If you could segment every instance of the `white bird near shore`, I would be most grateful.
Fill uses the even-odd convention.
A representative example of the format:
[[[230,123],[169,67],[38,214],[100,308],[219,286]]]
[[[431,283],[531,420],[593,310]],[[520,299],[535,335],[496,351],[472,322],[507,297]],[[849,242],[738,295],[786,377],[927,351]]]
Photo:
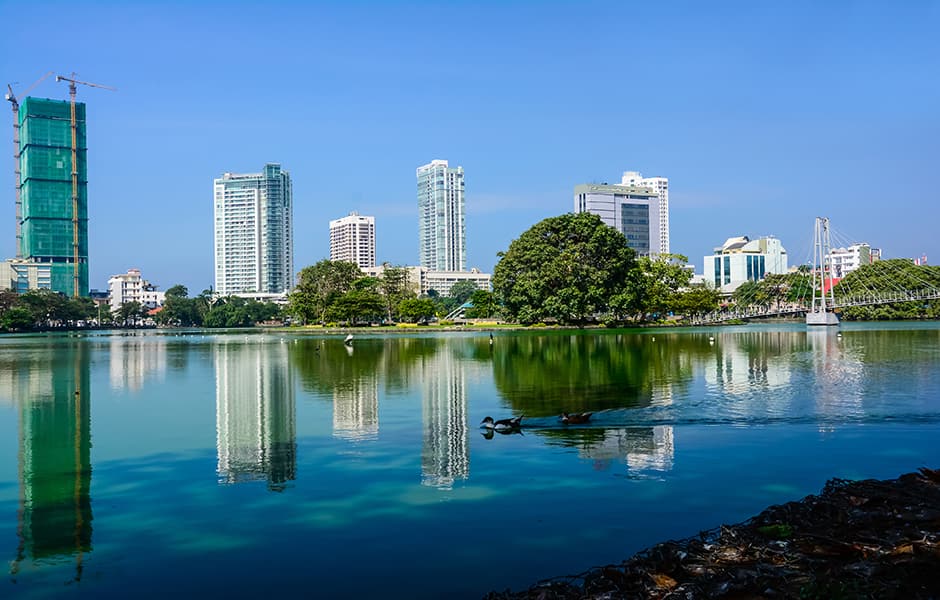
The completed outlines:
[[[344,344],[349,345],[353,344],[352,343],[353,338],[353,334],[348,334],[345,338],[344,340]]]

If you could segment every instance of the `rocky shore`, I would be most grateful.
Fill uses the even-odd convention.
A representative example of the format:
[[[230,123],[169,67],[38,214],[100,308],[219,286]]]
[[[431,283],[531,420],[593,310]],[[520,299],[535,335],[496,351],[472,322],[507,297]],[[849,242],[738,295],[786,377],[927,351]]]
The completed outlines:
[[[940,598],[940,470],[923,469],[892,480],[830,480],[820,494],[770,508],[742,524],[723,526],[688,539],[663,543],[641,552],[620,564],[599,567],[577,575],[558,577],[539,582],[524,591],[489,592],[486,600],[535,599],[541,600],[645,598],[664,599],[885,598],[924,599]]]

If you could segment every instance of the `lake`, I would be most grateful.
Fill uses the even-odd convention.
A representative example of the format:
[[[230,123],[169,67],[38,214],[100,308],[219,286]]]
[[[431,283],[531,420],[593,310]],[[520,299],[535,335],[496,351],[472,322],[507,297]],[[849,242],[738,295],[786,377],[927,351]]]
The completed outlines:
[[[828,330],[785,324],[673,330],[495,332],[465,332],[357,335],[350,348],[341,336],[271,332],[150,331],[0,336],[0,554],[6,561],[0,597],[158,597],[205,594],[245,597],[284,593],[320,597],[478,598],[491,589],[525,588],[539,579],[621,561],[644,547],[750,517],[766,507],[819,492],[829,478],[892,478],[921,466],[940,467],[940,323],[851,324]],[[484,435],[480,421],[524,414],[522,433]],[[557,418],[561,412],[592,411],[588,424],[566,426]]]

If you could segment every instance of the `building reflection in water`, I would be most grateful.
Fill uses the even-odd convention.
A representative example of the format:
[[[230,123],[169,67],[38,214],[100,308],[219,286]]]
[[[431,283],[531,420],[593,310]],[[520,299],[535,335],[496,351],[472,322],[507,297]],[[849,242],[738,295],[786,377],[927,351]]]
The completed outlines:
[[[361,441],[374,439],[378,438],[378,372],[372,373],[351,381],[341,387],[337,387],[333,393],[333,435],[338,438],[353,441]]]
[[[705,368],[704,375],[706,383],[712,387],[717,387],[727,394],[749,394],[755,387],[774,388],[789,386],[791,378],[791,367],[783,356],[797,349],[798,339],[791,332],[769,331],[723,334],[718,336],[714,368]]]
[[[293,377],[288,365],[288,352],[285,344],[273,344],[256,341],[241,343],[233,340],[214,344],[216,383],[218,476],[221,482],[229,484],[250,481],[266,480],[270,490],[281,491],[296,477],[296,409]]]
[[[578,441],[579,456],[583,458],[593,460],[596,469],[606,469],[621,461],[625,463],[629,473],[650,472],[667,472],[673,469],[675,453],[673,426],[652,426],[646,427],[615,428],[599,430],[581,430],[590,436]]]
[[[135,332],[127,335],[112,335],[109,342],[110,348],[109,371],[111,387],[115,389],[128,389],[136,392],[142,388],[146,378],[154,376],[159,380],[163,380],[166,370],[166,357],[167,353],[166,340],[159,336],[139,334]]]
[[[422,485],[431,486],[443,489],[451,489],[456,481],[469,478],[469,442],[466,367],[448,348],[443,348],[432,356],[424,357],[416,363],[415,369],[422,382],[423,390],[422,412],[423,418],[422,473]]]
[[[19,541],[15,560],[11,563],[11,574],[15,575],[30,560],[34,565],[66,559],[75,560],[74,580],[81,580],[84,556],[92,550],[92,512],[90,490],[91,479],[90,356],[87,346],[81,342],[65,345],[57,342],[54,348],[17,357],[14,364],[0,365],[0,389],[12,398],[20,414],[18,459],[20,496],[17,533]]]
[[[861,357],[856,348],[844,347],[841,334],[835,327],[808,327],[807,335],[815,372],[815,389],[812,397],[815,398],[817,415],[828,419],[830,423],[821,422],[819,429],[826,432],[834,430],[830,421],[857,418],[864,415],[863,397],[864,365]]]

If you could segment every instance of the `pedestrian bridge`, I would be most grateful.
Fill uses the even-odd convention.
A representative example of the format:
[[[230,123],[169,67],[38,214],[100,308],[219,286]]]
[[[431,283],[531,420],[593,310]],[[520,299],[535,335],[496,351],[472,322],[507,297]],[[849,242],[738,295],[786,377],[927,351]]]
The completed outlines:
[[[790,281],[781,278],[774,289],[780,293],[774,297],[765,290],[754,290],[753,294],[737,297],[734,305],[705,314],[694,316],[690,321],[696,326],[734,321],[791,316],[804,316],[808,325],[836,325],[839,321],[836,311],[852,307],[886,305],[910,302],[922,302],[940,299],[940,269],[904,259],[880,261],[877,268],[861,268],[840,279],[835,278],[831,263],[829,220],[823,216],[816,219],[813,259],[813,266],[789,277]],[[801,276],[804,280],[802,292],[794,294],[794,285],[800,285]]]

